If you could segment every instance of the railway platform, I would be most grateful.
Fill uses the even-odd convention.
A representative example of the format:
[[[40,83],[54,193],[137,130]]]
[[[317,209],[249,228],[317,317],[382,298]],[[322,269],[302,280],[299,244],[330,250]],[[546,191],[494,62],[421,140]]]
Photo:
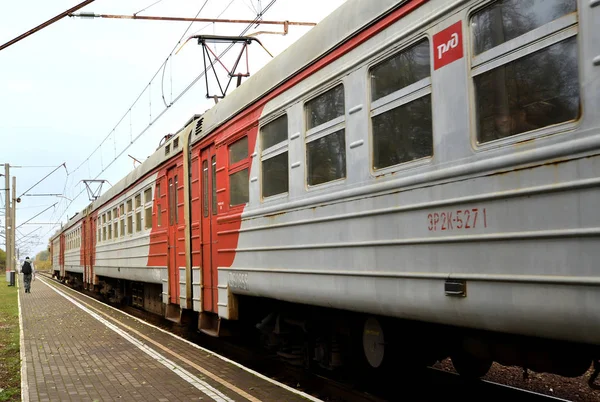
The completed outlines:
[[[22,401],[190,401],[194,400],[213,401],[316,401],[320,400],[273,380],[167,332],[39,275],[32,285],[31,293],[25,293],[21,285],[19,292],[19,304],[21,325]]]

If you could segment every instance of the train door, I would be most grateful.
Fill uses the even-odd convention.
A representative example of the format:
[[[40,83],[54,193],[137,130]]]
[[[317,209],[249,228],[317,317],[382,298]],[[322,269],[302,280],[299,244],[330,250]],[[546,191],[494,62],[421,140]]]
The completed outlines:
[[[178,225],[179,221],[178,206],[178,186],[179,178],[176,166],[167,170],[168,198],[168,262],[169,284],[170,303],[175,304],[179,304],[179,285],[180,277],[177,262],[177,243]]]
[[[88,216],[83,219],[82,223],[81,232],[80,255],[80,262],[83,267],[83,276],[84,288],[88,290],[88,285],[90,276],[89,269],[89,224],[92,219]]]
[[[202,236],[201,240],[202,254],[202,275],[203,279],[202,302],[202,310],[208,312],[217,312],[217,227],[216,223],[217,219],[217,194],[216,171],[216,157],[214,144],[201,151],[201,187],[202,211],[201,218]]]
[[[95,216],[92,218],[90,218],[88,230],[89,237],[88,235],[89,242],[87,246],[89,271],[89,281],[90,285],[89,288],[93,289],[95,282],[94,270],[95,256],[96,235],[97,225],[97,219]]]

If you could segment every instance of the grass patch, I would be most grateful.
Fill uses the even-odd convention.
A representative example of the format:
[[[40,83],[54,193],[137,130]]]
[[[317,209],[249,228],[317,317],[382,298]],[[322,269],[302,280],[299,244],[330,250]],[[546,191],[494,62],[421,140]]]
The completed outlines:
[[[0,282],[0,401],[21,401],[20,378],[20,337],[18,309],[18,298],[17,287],[9,287],[6,281],[6,275],[1,271]]]

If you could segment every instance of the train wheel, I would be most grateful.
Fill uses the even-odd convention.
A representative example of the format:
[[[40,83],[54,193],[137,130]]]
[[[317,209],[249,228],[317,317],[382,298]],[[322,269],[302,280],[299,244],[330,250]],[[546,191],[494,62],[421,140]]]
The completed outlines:
[[[452,363],[457,372],[462,376],[473,379],[485,376],[489,370],[493,362],[492,360],[478,357],[464,351],[461,351],[451,356]]]
[[[377,319],[373,317],[369,317],[364,323],[362,340],[363,342],[363,349],[364,355],[370,367],[376,369],[382,365],[385,355],[385,343],[384,332],[382,327]]]

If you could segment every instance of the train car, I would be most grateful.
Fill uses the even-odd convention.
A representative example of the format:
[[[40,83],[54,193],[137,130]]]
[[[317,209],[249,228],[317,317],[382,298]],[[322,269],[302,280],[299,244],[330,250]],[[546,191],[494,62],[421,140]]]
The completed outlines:
[[[60,272],[61,264],[59,259],[60,255],[60,231],[58,231],[49,239],[50,253],[50,260],[52,264],[51,271],[52,269],[52,278],[60,278]]]
[[[187,312],[198,313],[198,329],[218,337],[233,320],[260,329],[268,345],[292,362],[334,368],[360,361],[367,371],[430,362],[450,356],[459,373],[476,377],[486,373],[493,361],[569,376],[579,376],[600,359],[600,278],[597,271],[600,227],[596,206],[600,204],[599,62],[600,32],[593,26],[600,13],[597,3],[573,0],[518,1],[514,0],[350,0],[207,112],[193,118],[144,163],[92,204],[89,211],[97,220],[97,234],[88,283],[128,299],[134,304],[179,320]],[[67,225],[69,231],[78,230],[76,219]]]

